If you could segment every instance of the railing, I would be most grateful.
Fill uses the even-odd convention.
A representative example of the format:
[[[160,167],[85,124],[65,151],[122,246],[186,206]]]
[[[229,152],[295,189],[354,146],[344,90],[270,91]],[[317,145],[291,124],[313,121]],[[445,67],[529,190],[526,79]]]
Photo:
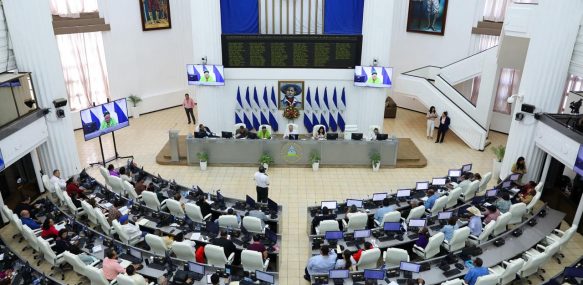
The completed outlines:
[[[0,78],[0,129],[23,117],[35,112],[38,108],[34,91],[34,89],[30,73],[1,73]]]

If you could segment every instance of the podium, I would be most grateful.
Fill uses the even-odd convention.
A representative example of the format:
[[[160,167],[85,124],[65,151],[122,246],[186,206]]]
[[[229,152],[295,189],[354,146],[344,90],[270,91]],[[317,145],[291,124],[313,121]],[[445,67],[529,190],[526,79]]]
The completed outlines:
[[[179,130],[170,130],[169,133],[169,143],[170,151],[171,161],[176,162],[180,161],[179,160],[179,134]]]

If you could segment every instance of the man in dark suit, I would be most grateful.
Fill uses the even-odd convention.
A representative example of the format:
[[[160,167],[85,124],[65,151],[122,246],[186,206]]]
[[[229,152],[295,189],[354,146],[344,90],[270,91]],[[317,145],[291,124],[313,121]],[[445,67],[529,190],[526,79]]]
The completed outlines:
[[[439,124],[437,136],[435,143],[443,143],[444,137],[449,128],[450,123],[450,119],[447,112],[443,112],[442,115],[439,120]]]
[[[228,236],[227,232],[223,230],[223,231],[220,232],[220,237],[213,240],[212,244],[218,246],[223,247],[224,253],[226,258],[229,258],[230,254],[236,252],[236,247],[232,241],[227,238]],[[241,259],[236,257],[235,258],[234,264],[238,264],[237,260]]]
[[[195,133],[195,137],[203,138],[206,137],[217,137],[210,129],[202,124],[200,124],[198,130],[198,135],[197,137]]]

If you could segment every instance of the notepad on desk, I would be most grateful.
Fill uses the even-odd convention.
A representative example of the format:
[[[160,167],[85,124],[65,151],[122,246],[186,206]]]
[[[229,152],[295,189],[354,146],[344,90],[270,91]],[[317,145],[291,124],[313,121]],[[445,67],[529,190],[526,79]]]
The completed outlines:
[[[107,208],[109,208],[113,206],[113,204],[108,202],[103,204],[102,203],[102,207]]]
[[[122,259],[121,260],[120,258],[119,263],[123,268],[127,268],[128,266],[132,264],[130,261]]]
[[[192,234],[190,238],[190,240],[195,241],[200,240],[201,234],[199,233],[195,233],[197,232],[193,233]]]
[[[136,223],[141,226],[145,226],[148,222],[151,222],[148,219],[144,218],[141,219]]]

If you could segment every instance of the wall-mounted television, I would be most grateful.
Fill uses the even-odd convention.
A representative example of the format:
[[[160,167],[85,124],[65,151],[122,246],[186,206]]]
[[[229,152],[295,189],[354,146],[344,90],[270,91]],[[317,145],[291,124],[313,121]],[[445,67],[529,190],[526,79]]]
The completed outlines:
[[[580,146],[576,160],[573,170],[578,174],[582,176],[583,176],[583,145],[580,145]]]
[[[355,86],[361,86],[383,88],[388,88],[392,87],[392,76],[393,72],[392,68],[388,67],[370,66],[355,66],[354,82]]]
[[[0,150],[0,171],[4,170],[5,166],[4,160],[1,149]]]
[[[188,84],[191,85],[212,85],[210,86],[224,85],[224,70],[222,65],[207,65],[187,64],[187,70]]]
[[[86,109],[80,111],[81,118],[84,135],[86,141],[114,131],[129,126],[129,123],[126,98],[122,98],[114,101]]]

